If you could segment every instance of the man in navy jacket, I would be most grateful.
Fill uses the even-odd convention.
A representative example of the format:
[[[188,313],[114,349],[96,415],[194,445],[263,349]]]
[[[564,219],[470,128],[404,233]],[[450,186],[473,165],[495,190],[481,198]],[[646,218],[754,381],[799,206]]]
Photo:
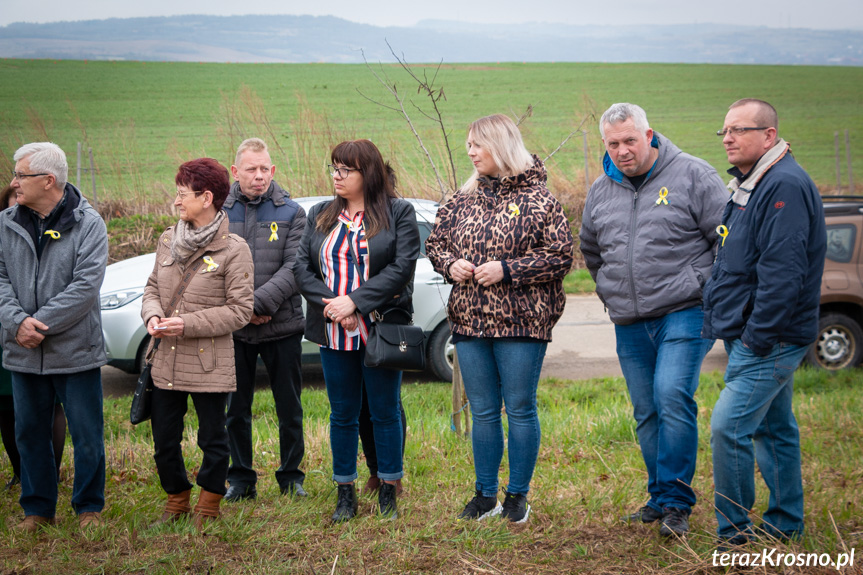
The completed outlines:
[[[791,155],[790,146],[777,135],[778,119],[774,107],[760,100],[742,99],[731,105],[721,132],[733,178],[729,184],[732,193],[718,230],[721,239],[711,277],[704,288],[704,337],[724,339],[729,358],[724,388],[714,409],[711,421],[716,511],[719,539],[733,545],[745,543],[755,534],[748,512],[755,501],[754,466],[756,459],[771,496],[759,530],[781,539],[799,538],[803,532],[803,497],[798,426],[792,410],[793,374],[817,334],[820,290],[826,247],[826,233],[822,202],[816,186]]]
[[[257,358],[261,356],[268,373],[279,423],[280,465],[275,474],[282,494],[306,496],[302,485],[305,477],[299,466],[304,456],[301,355],[304,320],[299,289],[293,271],[299,241],[306,223],[305,211],[272,179],[275,171],[265,143],[260,138],[249,138],[240,144],[231,171],[235,181],[223,206],[229,218],[231,232],[243,237],[249,245],[254,263],[254,312],[250,324],[233,333],[238,389],[229,396],[227,416],[231,462],[228,474],[229,487],[225,501],[256,498],[257,474],[253,467],[252,414]]]

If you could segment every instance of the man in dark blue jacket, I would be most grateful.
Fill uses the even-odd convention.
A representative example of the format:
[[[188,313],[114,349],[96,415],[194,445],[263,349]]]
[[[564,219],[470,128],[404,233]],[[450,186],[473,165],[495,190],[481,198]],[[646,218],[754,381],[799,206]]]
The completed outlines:
[[[716,511],[719,538],[731,545],[746,543],[755,533],[748,513],[755,501],[754,466],[756,460],[771,494],[760,530],[784,540],[802,536],[804,510],[798,425],[792,410],[793,373],[817,335],[820,288],[826,248],[826,233],[822,202],[816,186],[791,155],[790,146],[777,135],[778,119],[774,107],[760,100],[742,99],[731,105],[721,132],[733,178],[729,184],[732,193],[718,231],[721,238],[712,274],[704,289],[704,337],[724,339],[729,358],[724,388],[714,409],[711,421]]]
[[[301,346],[304,324],[300,293],[292,269],[306,220],[305,211],[272,179],[275,171],[265,143],[256,137],[241,142],[231,171],[235,181],[223,206],[229,218],[231,232],[243,237],[249,245],[255,266],[255,303],[251,323],[233,334],[238,389],[229,396],[227,417],[231,462],[228,474],[229,487],[225,501],[256,498],[257,475],[253,467],[252,430],[252,407],[257,359],[260,354],[268,373],[279,423],[280,465],[275,475],[282,494],[306,496],[302,485],[305,477],[299,466],[304,456],[301,355]]]

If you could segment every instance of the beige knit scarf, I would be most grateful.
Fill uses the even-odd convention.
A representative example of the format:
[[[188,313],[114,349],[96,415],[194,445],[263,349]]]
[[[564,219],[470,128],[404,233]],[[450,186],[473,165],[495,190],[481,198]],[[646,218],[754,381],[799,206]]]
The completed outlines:
[[[209,244],[218,231],[225,216],[225,212],[220,210],[214,219],[209,224],[196,228],[192,227],[189,223],[183,220],[179,220],[174,230],[171,248],[171,254],[174,260],[184,265],[190,257],[199,249]]]

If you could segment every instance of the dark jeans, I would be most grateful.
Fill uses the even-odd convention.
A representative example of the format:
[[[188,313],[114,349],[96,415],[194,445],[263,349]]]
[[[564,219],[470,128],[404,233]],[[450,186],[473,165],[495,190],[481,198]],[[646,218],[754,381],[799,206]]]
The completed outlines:
[[[359,435],[367,466],[371,475],[376,476],[378,471],[377,452],[374,440],[374,426],[371,419],[371,413],[368,403],[368,397],[364,386],[363,385],[362,404],[358,422],[359,426]],[[403,439],[402,444],[402,459],[404,459],[405,446],[406,442],[406,414],[399,398],[399,405],[401,420],[402,435]]]
[[[299,468],[304,455],[303,414],[301,399],[302,376],[301,367],[301,333],[280,340],[258,344],[248,344],[235,339],[234,344],[237,379],[237,390],[229,395],[227,417],[231,462],[228,472],[228,482],[233,486],[255,485],[258,477],[253,467],[252,415],[257,359],[260,354],[267,371],[275,403],[279,426],[280,466],[275,474],[280,487],[287,488],[294,483],[303,483],[305,475]]]
[[[14,476],[20,479],[20,454],[15,439],[15,417],[13,401],[11,396],[5,396],[9,401],[9,408],[0,410],[0,435],[12,467]],[[65,445],[66,433],[66,423],[65,412],[58,400],[55,404],[52,433],[54,458],[57,471],[59,475]]]
[[[402,432],[400,424],[399,401],[402,371],[366,367],[363,362],[365,349],[362,345],[358,351],[340,351],[322,347],[320,351],[323,371],[331,408],[330,425],[330,434],[333,463],[333,480],[340,483],[351,483],[357,478],[358,424],[363,384],[368,391],[369,404],[379,466],[378,477],[385,481],[394,481],[403,477],[402,462]]]
[[[162,488],[169,494],[177,494],[193,488],[188,478],[182,453],[181,444],[189,396],[191,396],[199,421],[197,442],[204,455],[197,477],[197,485],[210,492],[224,495],[229,459],[228,436],[225,426],[225,412],[228,393],[197,393],[153,388],[151,425],[155,451],[154,456]]]
[[[69,374],[38,375],[12,372],[13,393],[16,418],[16,440],[21,456],[21,490],[20,503],[26,515],[54,517],[56,512],[58,477],[52,438],[56,395],[64,407],[74,449],[74,479],[71,503],[75,513],[100,512],[104,506],[105,465],[102,400],[101,369],[95,369]]]

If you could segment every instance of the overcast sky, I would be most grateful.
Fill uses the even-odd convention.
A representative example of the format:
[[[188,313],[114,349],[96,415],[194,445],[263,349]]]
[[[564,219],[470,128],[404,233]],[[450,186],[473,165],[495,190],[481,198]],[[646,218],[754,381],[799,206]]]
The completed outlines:
[[[258,0],[252,3],[233,0],[147,0],[139,3],[122,0],[87,0],[76,2],[65,0],[4,0],[0,15],[0,26],[15,22],[38,22],[194,14],[226,15],[257,14],[334,15],[351,21],[383,26],[410,26],[426,18],[491,23],[545,22],[593,25],[732,23],[785,28],[794,27],[825,29],[863,29],[863,2],[856,0],[633,0],[622,2],[555,0],[318,0]]]

